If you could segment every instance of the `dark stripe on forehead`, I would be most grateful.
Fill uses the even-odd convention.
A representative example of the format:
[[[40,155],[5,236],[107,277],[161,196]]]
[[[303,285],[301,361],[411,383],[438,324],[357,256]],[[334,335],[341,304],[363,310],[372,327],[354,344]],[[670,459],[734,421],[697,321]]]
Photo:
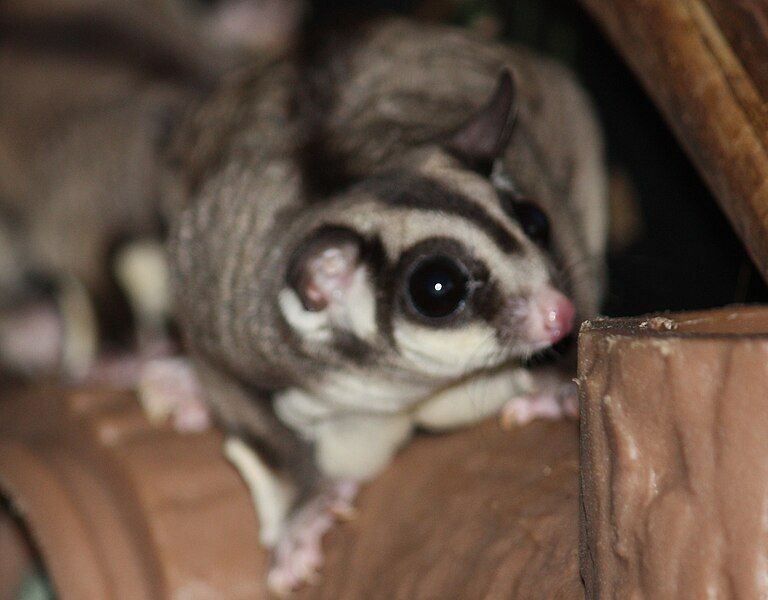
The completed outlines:
[[[486,233],[502,251],[509,254],[520,250],[520,244],[501,223],[500,223],[481,206],[461,194],[446,188],[431,179],[408,173],[397,172],[376,176],[361,184],[362,188],[374,194],[376,198],[390,206],[416,209],[416,210],[440,212],[458,216],[471,222]]]

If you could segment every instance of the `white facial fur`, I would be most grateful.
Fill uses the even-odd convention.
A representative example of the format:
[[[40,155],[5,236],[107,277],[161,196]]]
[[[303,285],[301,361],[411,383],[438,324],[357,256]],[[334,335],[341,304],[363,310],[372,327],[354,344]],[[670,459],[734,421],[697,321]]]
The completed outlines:
[[[407,207],[384,204],[374,197],[369,200],[358,195],[342,210],[337,210],[333,225],[345,226],[366,238],[379,237],[389,263],[394,264],[405,251],[428,238],[445,237],[456,241],[487,266],[501,296],[515,306],[522,322],[527,308],[525,300],[550,282],[548,267],[543,254],[502,209],[493,186],[484,178],[457,168],[456,163],[441,154],[429,155],[417,169],[420,175],[431,179],[478,204],[519,243],[520,249],[512,254],[505,253],[486,230],[461,215],[435,210],[417,210]],[[392,332],[400,364],[409,370],[442,379],[459,377],[479,369],[495,367],[517,356],[524,356],[541,349],[547,344],[499,341],[495,325],[479,318],[443,327],[427,326],[402,315],[396,303],[392,317]],[[374,340],[377,334],[375,293],[365,268],[360,267],[340,292],[328,293],[329,305],[318,311],[307,310],[291,290],[282,290],[279,303],[288,323],[309,343],[330,341],[333,327],[350,332],[364,340]]]
[[[290,288],[285,288],[279,293],[278,302],[284,317],[291,327],[307,341],[317,343],[329,342],[332,338],[332,332],[334,328],[345,330],[364,340],[371,340],[376,334],[375,309],[375,298],[368,278],[367,267],[359,266],[353,273],[338,294],[333,294],[325,309],[317,311],[307,310],[303,305],[296,292]]]
[[[503,351],[495,337],[495,329],[483,322],[472,322],[459,327],[447,329],[437,329],[420,325],[405,319],[398,319],[394,326],[394,335],[400,354],[419,371],[444,376],[455,376],[489,366],[490,359]]]

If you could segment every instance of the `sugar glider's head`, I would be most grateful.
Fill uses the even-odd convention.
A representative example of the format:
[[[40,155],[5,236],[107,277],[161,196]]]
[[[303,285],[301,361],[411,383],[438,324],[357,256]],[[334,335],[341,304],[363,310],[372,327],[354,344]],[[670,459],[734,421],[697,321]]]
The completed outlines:
[[[558,289],[548,251],[548,219],[542,211],[486,172],[483,166],[504,151],[512,119],[512,80],[505,72],[491,101],[462,127],[436,145],[416,150],[397,166],[357,183],[327,205],[322,223],[312,228],[295,248],[279,303],[284,317],[309,350],[328,355],[347,355],[352,361],[371,354],[374,360],[429,375],[457,377],[479,369],[496,367],[512,359],[526,357],[556,343],[572,331],[575,310],[570,300]]]

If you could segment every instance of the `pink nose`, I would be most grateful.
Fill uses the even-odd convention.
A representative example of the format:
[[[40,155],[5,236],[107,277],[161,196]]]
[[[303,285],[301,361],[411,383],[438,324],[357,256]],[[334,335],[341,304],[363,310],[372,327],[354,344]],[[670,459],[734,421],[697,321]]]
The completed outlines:
[[[571,301],[560,292],[546,284],[532,296],[530,303],[530,313],[528,331],[531,342],[538,343],[547,342],[554,345],[572,331],[575,314],[575,309]]]

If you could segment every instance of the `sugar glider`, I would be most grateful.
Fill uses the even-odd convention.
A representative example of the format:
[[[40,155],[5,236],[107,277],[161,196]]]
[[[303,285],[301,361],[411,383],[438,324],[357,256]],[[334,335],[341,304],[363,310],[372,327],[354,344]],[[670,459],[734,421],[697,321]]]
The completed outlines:
[[[177,118],[194,98],[207,92],[223,72],[261,48],[265,32],[244,25],[256,21],[275,24],[266,13],[276,3],[228,0],[198,11],[186,0],[10,0],[0,3],[0,183],[0,366],[32,374],[59,370],[76,379],[88,374],[97,355],[97,320],[114,330],[132,318],[143,339],[160,338],[167,313],[161,234],[163,230],[160,212],[161,147]],[[288,21],[290,16],[280,9],[277,20]]]
[[[338,511],[347,509],[357,486],[379,473],[417,428],[440,431],[460,427],[506,409],[516,419],[563,411],[552,382],[544,384],[524,361],[567,336],[576,321],[596,313],[602,292],[606,229],[605,176],[600,132],[585,93],[563,67],[528,51],[480,40],[461,30],[394,19],[374,22],[348,36],[325,36],[301,58],[283,60],[231,77],[183,126],[174,143],[170,205],[174,207],[169,247],[176,316],[210,407],[230,434],[226,452],[248,478],[261,520],[261,541],[274,550],[269,585],[284,592],[306,580],[321,564],[320,539]]]

